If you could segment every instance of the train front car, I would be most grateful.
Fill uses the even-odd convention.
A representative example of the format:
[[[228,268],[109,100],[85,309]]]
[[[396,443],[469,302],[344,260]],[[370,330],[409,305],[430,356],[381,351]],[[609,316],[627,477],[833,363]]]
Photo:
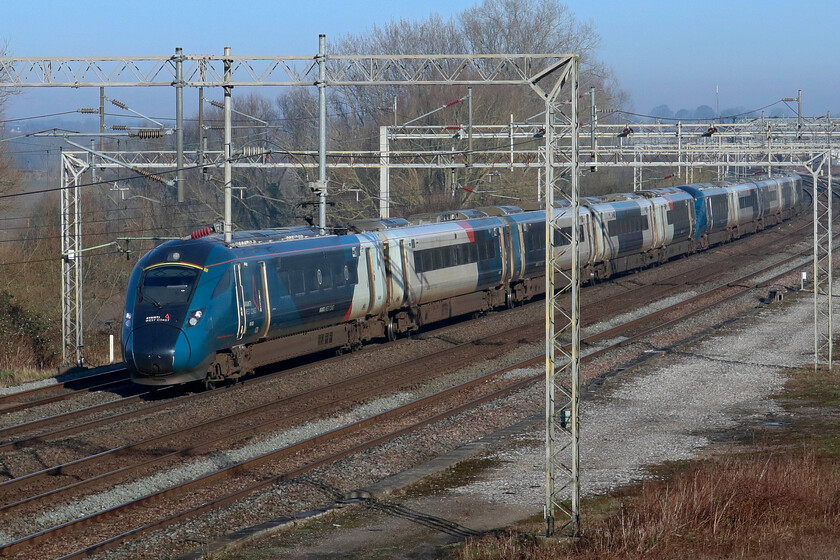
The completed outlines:
[[[145,255],[135,268],[129,281],[122,331],[123,354],[133,382],[145,385],[162,386],[203,379],[214,356],[214,351],[206,346],[212,339],[209,332],[212,322],[206,319],[209,310],[204,305],[198,306],[194,303],[209,300],[205,292],[213,290],[224,271],[216,269],[211,273],[205,266],[208,256],[215,244],[208,239],[184,241],[171,241],[163,244]]]

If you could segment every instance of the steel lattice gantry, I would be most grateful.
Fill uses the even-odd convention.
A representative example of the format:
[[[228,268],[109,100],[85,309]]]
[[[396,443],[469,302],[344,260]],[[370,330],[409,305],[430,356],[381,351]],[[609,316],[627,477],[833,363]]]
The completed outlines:
[[[171,87],[178,82],[177,64],[182,63],[181,85],[188,87],[281,86],[312,86],[319,78],[318,59],[313,56],[272,56],[192,55],[180,53],[175,56],[127,57],[54,57],[50,58],[0,57],[0,75],[5,77],[0,87]],[[327,55],[326,80],[330,86],[365,85],[525,85],[539,78],[547,69],[569,57],[563,54],[490,54],[484,55]],[[230,77],[226,80],[226,64],[229,68]]]
[[[81,252],[82,248],[81,197],[78,187],[82,175],[89,167],[88,163],[73,155],[61,152],[61,186],[60,190],[61,212],[61,223],[62,313],[62,363],[69,364],[71,357],[77,366],[83,366],[83,324]]]
[[[833,337],[833,234],[832,228],[833,218],[831,163],[831,151],[825,154],[814,157],[806,168],[812,173],[813,189],[813,225],[814,229],[813,248],[813,286],[814,308],[814,365],[815,371],[822,363],[831,371],[834,362]],[[824,170],[827,178],[822,182],[820,176]]]
[[[578,227],[577,144],[576,110],[579,62],[577,56],[560,54],[528,55],[442,55],[254,57],[232,56],[227,48],[224,56],[186,55],[178,48],[174,57],[30,58],[0,58],[0,87],[222,87],[228,94],[233,86],[279,86],[420,85],[530,85],[546,103],[545,146],[541,158],[547,185],[572,202],[573,231],[570,250],[577,264]],[[545,506],[548,534],[553,531],[558,510],[565,516],[560,525],[579,531],[578,421],[579,309],[577,266],[573,265],[570,273],[561,269],[553,251],[555,225],[551,203],[546,206],[547,251],[546,282],[549,295],[557,288],[563,294],[571,294],[572,308],[562,307],[559,299],[548,296],[546,306],[547,493]],[[75,198],[62,203],[63,235],[68,241],[63,260],[74,265],[62,269],[80,307],[64,307],[68,325],[72,324],[79,338],[75,342],[77,362],[81,362],[81,227],[78,209],[78,176],[69,170],[62,180],[62,191]],[[570,84],[569,103],[558,102],[565,85]],[[571,351],[557,343],[571,332]],[[560,151],[562,137],[570,138],[570,149]],[[564,503],[560,492],[571,490],[571,503]],[[571,422],[557,422],[558,413],[565,420],[567,411],[571,411]],[[570,375],[565,383],[555,384],[557,376]],[[232,159],[229,151],[223,158],[229,168]],[[555,402],[555,388],[561,393],[558,406]],[[563,458],[566,449],[571,449],[572,459]],[[560,188],[562,180],[568,181],[569,187]],[[554,129],[565,125],[566,134]],[[62,298],[68,301],[69,288]]]
[[[564,70],[564,74],[545,90],[538,81],[532,85],[545,101],[545,146],[542,153],[545,161],[546,251],[546,353],[545,410],[546,470],[545,503],[546,535],[551,536],[556,530],[575,537],[580,533],[580,473],[579,450],[580,371],[579,224],[579,210],[578,103],[579,60],[575,57]],[[563,251],[555,251],[556,238],[565,237],[555,215],[555,201],[567,200],[572,219],[570,235]],[[561,88],[568,82],[570,91],[567,98],[560,98]],[[561,265],[567,255],[571,257],[570,270]],[[557,127],[558,122],[568,126]]]

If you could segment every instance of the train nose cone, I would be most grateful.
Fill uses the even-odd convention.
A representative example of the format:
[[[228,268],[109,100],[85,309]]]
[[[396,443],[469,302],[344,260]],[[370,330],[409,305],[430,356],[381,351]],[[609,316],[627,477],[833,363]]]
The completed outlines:
[[[159,323],[146,325],[136,328],[132,333],[129,342],[132,360],[137,371],[149,375],[161,375],[170,374],[185,367],[190,360],[190,348],[182,329],[173,326]]]

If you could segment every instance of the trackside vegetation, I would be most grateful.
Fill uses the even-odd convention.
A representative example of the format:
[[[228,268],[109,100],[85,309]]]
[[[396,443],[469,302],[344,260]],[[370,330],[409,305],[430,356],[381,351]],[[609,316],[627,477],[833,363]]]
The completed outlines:
[[[840,542],[840,371],[792,370],[783,393],[775,398],[790,414],[791,421],[765,427],[757,433],[736,434],[709,458],[670,465],[657,470],[654,478],[612,494],[583,501],[584,535],[577,539],[543,539],[536,536],[543,528],[543,519],[532,519],[496,534],[470,539],[448,558],[452,560],[492,560],[734,558],[767,559],[836,558]]]

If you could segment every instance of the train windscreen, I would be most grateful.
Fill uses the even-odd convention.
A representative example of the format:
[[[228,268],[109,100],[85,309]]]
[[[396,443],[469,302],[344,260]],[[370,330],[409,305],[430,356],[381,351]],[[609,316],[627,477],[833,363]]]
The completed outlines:
[[[167,305],[184,305],[189,303],[200,272],[198,269],[184,266],[163,266],[146,270],[138,290],[137,304],[149,304],[159,308]]]

